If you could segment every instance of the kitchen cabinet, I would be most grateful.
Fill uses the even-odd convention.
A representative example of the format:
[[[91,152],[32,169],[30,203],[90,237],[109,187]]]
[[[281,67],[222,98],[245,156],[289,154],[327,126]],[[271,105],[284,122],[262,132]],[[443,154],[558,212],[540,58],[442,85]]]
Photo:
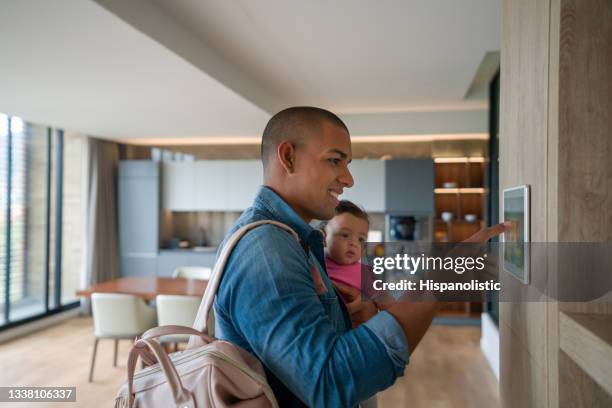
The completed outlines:
[[[380,160],[355,160],[348,166],[354,180],[354,187],[345,189],[341,198],[351,201],[363,207],[367,212],[392,213],[404,213],[414,215],[428,215],[434,213],[434,174],[433,161],[429,159]]]
[[[213,267],[216,256],[216,252],[204,252],[204,253],[191,250],[161,250],[158,257],[157,264],[157,276],[162,277],[171,277],[176,268],[186,266],[192,266]]]
[[[157,253],[149,253],[145,254],[129,254],[120,256],[120,269],[122,277],[131,276],[151,276],[153,277],[157,275],[157,269],[158,259]]]
[[[163,195],[163,208],[172,211],[226,211],[228,202],[228,161],[194,161],[192,162],[169,162],[163,163],[162,187]]]
[[[206,161],[182,162],[169,162],[163,164],[162,188],[163,194],[163,208],[172,211],[243,211],[251,205],[258,188],[263,182],[263,171],[261,162],[257,160],[208,160]]]
[[[242,211],[251,206],[258,189],[263,183],[263,167],[261,161],[257,160],[233,160],[228,162],[228,211]]]
[[[349,200],[362,207],[368,212],[385,212],[385,161],[379,160],[355,160],[348,166],[354,180],[354,187],[345,189],[341,199]]]
[[[401,213],[413,215],[429,215],[434,213],[434,164],[432,159],[401,159],[399,160],[391,160],[385,161],[385,209],[387,213]]]
[[[194,192],[194,202],[192,208],[195,211],[227,211],[228,205],[228,192],[230,188],[230,181],[228,173],[229,165],[228,161],[218,160],[219,161],[212,160],[208,161],[198,161],[192,162],[192,175],[194,182],[193,186]]]
[[[172,277],[173,272],[176,268],[185,266],[189,266],[189,254],[184,251],[176,250],[178,251],[166,251],[162,250],[159,254],[157,264],[157,276],[162,277]]]
[[[263,170],[260,160],[208,160],[191,162],[169,162],[163,164],[162,187],[164,208],[171,211],[243,211],[251,205],[257,191],[263,182]],[[342,198],[355,202],[369,212],[380,212],[417,214],[430,214],[434,212],[434,201],[433,197],[434,183],[433,161],[429,159],[412,159],[408,160],[354,160],[349,166],[355,182],[354,186],[344,191]]]
[[[196,201],[195,192],[195,162],[163,162],[162,174],[163,208],[175,211],[189,211],[193,210]]]
[[[120,263],[120,271],[123,276],[148,275],[154,276],[156,272],[156,259],[158,250],[160,173],[158,163],[147,161],[120,161],[119,166],[118,189],[118,231]]]
[[[201,253],[195,251],[190,254],[189,262],[190,262],[189,266],[197,266],[208,267],[213,268],[216,258],[216,251],[212,252]]]

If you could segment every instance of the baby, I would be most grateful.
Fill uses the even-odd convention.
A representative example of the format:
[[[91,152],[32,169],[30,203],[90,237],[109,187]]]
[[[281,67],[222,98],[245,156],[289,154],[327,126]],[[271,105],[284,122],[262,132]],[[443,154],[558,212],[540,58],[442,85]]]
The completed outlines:
[[[335,210],[335,216],[324,226],[325,242],[326,267],[330,278],[334,282],[350,286],[360,291],[362,290],[361,279],[361,257],[367,238],[369,227],[369,219],[366,212],[353,203],[347,200],[341,200]]]
[[[360,262],[367,238],[369,227],[369,219],[367,213],[352,202],[345,200],[341,200],[335,210],[335,215],[329,222],[324,225],[326,269],[330,278],[344,296],[342,285],[346,285],[362,292],[362,266]],[[372,317],[377,311],[377,307],[371,302],[363,302],[368,305],[357,315],[352,314],[353,325],[356,326]],[[376,395],[360,404],[361,408],[372,408],[377,406],[377,400]]]
[[[388,302],[387,296],[373,289],[373,275],[369,273],[362,274],[362,266],[360,262],[367,238],[369,226],[369,218],[365,211],[353,203],[347,200],[341,200],[335,210],[335,216],[323,226],[323,232],[325,236],[325,252],[326,268],[330,278],[342,296],[350,312],[354,327],[366,321],[378,312],[378,307]],[[374,298],[378,303],[373,303]]]

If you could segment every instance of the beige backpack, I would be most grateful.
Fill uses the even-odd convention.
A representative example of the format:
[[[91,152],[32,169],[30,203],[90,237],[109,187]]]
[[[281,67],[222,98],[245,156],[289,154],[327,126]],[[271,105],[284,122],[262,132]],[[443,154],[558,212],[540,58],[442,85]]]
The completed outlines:
[[[127,368],[127,381],[120,390],[115,402],[115,408],[150,407],[238,407],[242,408],[277,407],[278,405],[271,389],[267,382],[262,365],[256,358],[241,348],[229,342],[216,339],[209,335],[209,327],[212,327],[211,312],[216,293],[227,261],[233,249],[242,236],[251,229],[264,224],[273,224],[289,232],[299,242],[297,234],[288,226],[277,221],[265,220],[245,225],[238,230],[228,239],[217,260],[198,311],[193,327],[177,326],[162,326],[150,329],[135,341],[129,354]],[[192,336],[185,351],[166,354],[156,338],[162,336],[179,334]],[[139,356],[147,363],[152,365],[135,374],[135,368]]]

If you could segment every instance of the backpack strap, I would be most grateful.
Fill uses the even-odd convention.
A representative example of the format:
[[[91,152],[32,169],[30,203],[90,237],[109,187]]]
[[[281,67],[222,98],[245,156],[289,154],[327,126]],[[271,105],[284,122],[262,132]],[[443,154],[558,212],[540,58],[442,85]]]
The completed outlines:
[[[261,220],[243,226],[236,231],[229,237],[221,251],[211,274],[193,326],[194,329],[208,335],[210,330],[210,315],[219,286],[224,272],[225,266],[233,250],[241,238],[248,232],[253,229],[262,225],[269,224],[274,225],[288,232],[300,243],[299,237],[295,231],[284,223],[272,220]],[[196,337],[192,336],[188,344],[187,349],[195,347]]]

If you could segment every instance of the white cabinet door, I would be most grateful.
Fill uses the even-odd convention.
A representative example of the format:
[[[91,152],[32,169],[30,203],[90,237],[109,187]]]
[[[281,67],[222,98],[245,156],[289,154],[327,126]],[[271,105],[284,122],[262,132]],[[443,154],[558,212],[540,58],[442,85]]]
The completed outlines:
[[[341,199],[349,200],[362,207],[368,212],[384,212],[385,208],[385,170],[384,161],[380,160],[355,160],[348,166],[354,180],[354,187],[345,189]]]
[[[228,161],[216,160],[210,160],[208,161],[195,161],[193,174],[194,180],[195,208],[192,210],[199,211],[227,211],[228,203]]]
[[[205,161],[183,162],[174,162],[164,163],[162,180],[163,198],[163,208],[173,211],[242,211],[251,205],[258,188],[263,182],[263,171],[261,162],[257,160],[207,160]]]
[[[189,266],[190,251],[172,250],[161,250],[157,259],[157,277],[172,277],[174,270],[180,267]]]
[[[189,211],[193,209],[195,197],[194,192],[194,162],[167,162],[163,163],[162,174],[163,208],[172,211]]]
[[[228,211],[242,211],[251,206],[255,197],[257,190],[263,183],[263,170],[261,161],[257,160],[234,160],[227,161],[229,169],[228,170]]]

